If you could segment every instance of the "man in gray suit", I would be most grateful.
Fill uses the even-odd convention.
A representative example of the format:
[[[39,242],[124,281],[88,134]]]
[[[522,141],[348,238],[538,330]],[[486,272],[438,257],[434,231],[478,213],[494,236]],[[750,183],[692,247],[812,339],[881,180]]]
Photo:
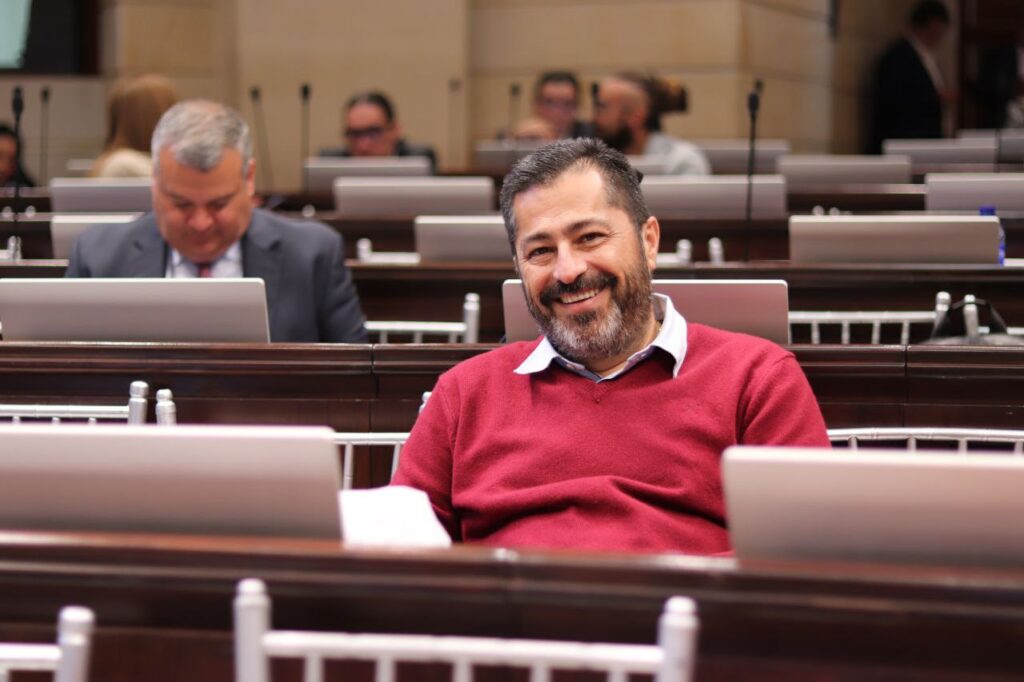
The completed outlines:
[[[366,342],[364,319],[351,276],[345,265],[342,236],[320,223],[289,221],[253,206],[255,167],[248,127],[238,113],[212,101],[192,100],[179,103],[165,113],[154,132],[152,144],[154,164],[153,211],[127,225],[100,225],[86,231],[75,243],[66,276],[72,277],[259,277],[265,281],[271,340],[282,342]]]

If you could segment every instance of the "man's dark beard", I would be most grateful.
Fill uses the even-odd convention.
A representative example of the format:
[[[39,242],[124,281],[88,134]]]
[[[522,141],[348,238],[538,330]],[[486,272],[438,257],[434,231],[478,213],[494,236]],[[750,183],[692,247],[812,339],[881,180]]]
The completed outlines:
[[[526,298],[530,312],[553,347],[565,358],[582,363],[617,356],[631,349],[647,333],[652,313],[650,271],[640,257],[621,280],[605,273],[585,274],[569,284],[556,283],[544,289],[537,297],[546,310],[536,305],[528,292]],[[591,289],[599,289],[609,288],[612,300],[606,315],[602,319],[593,311],[570,316],[564,320],[558,319],[551,306],[554,300],[564,295]]]
[[[598,137],[609,146],[616,150],[624,153],[632,147],[635,138],[631,130],[626,125],[619,125],[617,129],[613,132],[607,132],[594,126]]]

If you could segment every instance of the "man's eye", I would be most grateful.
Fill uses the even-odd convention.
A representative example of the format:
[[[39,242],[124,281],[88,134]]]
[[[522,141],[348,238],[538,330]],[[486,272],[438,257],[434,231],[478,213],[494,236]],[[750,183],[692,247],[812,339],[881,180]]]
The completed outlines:
[[[586,233],[580,236],[580,242],[591,242],[601,238],[603,236],[599,233]]]
[[[210,205],[210,210],[215,212],[223,209],[227,206],[227,202],[217,202]]]
[[[174,207],[179,210],[183,211],[187,211],[191,208],[191,204],[187,203],[179,202],[174,202]]]
[[[527,255],[527,259],[533,259],[547,254],[551,252],[550,247],[538,247],[529,251]]]

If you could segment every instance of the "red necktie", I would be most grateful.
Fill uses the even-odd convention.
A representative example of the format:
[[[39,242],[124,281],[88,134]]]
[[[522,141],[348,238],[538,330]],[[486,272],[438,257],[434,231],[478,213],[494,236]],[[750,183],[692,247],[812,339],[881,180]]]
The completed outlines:
[[[212,263],[196,263],[197,271],[197,277],[202,278],[208,278],[212,277]]]

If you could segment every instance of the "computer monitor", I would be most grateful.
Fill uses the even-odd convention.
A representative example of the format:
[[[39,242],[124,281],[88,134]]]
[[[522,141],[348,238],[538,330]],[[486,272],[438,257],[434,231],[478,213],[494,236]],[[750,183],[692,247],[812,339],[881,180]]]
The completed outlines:
[[[429,158],[422,156],[411,156],[407,157],[387,156],[385,157],[315,157],[307,158],[304,164],[304,169],[307,191],[314,193],[331,193],[334,179],[338,177],[419,177],[433,175]]]
[[[333,442],[333,431],[324,427],[217,426],[34,425],[24,424],[0,424],[0,515],[5,529],[29,530],[199,534],[245,536],[282,536],[341,540],[338,495],[340,480],[337,448]]]
[[[669,296],[675,307],[688,321],[726,330],[759,336],[780,344],[789,343],[789,327],[788,284],[782,280],[657,280],[653,280],[653,291]],[[541,334],[527,307],[520,279],[504,280],[502,291],[506,338],[508,342],[531,340]]]
[[[152,209],[151,182],[151,178],[54,178],[50,180],[51,210],[56,213],[81,212],[103,213],[126,212],[145,212]]]
[[[713,172],[718,175],[737,174],[744,174],[748,171],[750,140],[740,139],[707,139],[692,141],[706,156]],[[777,161],[780,157],[790,153],[791,145],[787,140],[777,139],[762,139],[755,142],[755,159],[754,172],[761,174],[776,174]]]
[[[139,217],[140,213],[70,213],[68,214],[52,214],[50,222],[50,228],[53,256],[57,259],[68,259],[73,246],[79,235],[91,226],[101,224],[127,224]]]
[[[382,177],[378,178],[335,178],[334,184],[335,211],[339,217],[351,218],[402,217],[422,215],[474,214],[487,213],[495,210],[495,197],[493,181],[488,177]]]
[[[269,333],[264,280],[256,278],[234,279],[206,278],[180,279],[85,278],[81,279],[0,279],[0,324],[4,341],[203,342],[269,342]]]
[[[823,560],[938,564],[967,564],[1019,566],[1024,562],[1024,544],[1021,540],[1020,520],[1024,514],[1024,460],[1003,454],[919,452],[861,449],[856,451],[787,447],[731,447],[724,452],[722,468],[727,518],[733,547],[740,561],[754,559],[791,560]]]
[[[506,230],[500,214],[474,216],[418,216],[413,223],[416,248],[421,261],[497,261],[508,262],[512,255]]]
[[[778,173],[782,175],[790,187],[835,184],[903,184],[912,182],[911,160],[908,156],[894,155],[888,156],[866,155],[787,155],[778,159]]]
[[[742,219],[745,217],[748,178],[744,176],[721,176],[705,177],[683,176],[650,176],[643,179],[640,186],[652,215],[662,218]],[[753,177],[752,204],[752,216],[757,219],[781,219],[787,217],[786,184],[781,175],[762,175]]]
[[[930,173],[925,176],[926,194],[926,210],[933,211],[949,210],[977,212],[981,206],[993,206],[998,211],[1024,211],[1024,173]]]
[[[996,146],[994,139],[973,138],[963,138],[959,139],[891,139],[883,141],[883,151],[885,155],[898,155],[910,157],[913,165],[960,164],[976,164],[993,166],[995,162]]]
[[[1000,222],[998,218],[991,216],[950,216],[921,214],[913,216],[871,215],[841,216],[792,216],[789,223],[789,240],[790,260],[795,263],[939,263],[994,264],[998,262]]]
[[[480,171],[505,174],[520,159],[548,143],[544,141],[526,140],[479,140],[474,145],[474,167]]]

